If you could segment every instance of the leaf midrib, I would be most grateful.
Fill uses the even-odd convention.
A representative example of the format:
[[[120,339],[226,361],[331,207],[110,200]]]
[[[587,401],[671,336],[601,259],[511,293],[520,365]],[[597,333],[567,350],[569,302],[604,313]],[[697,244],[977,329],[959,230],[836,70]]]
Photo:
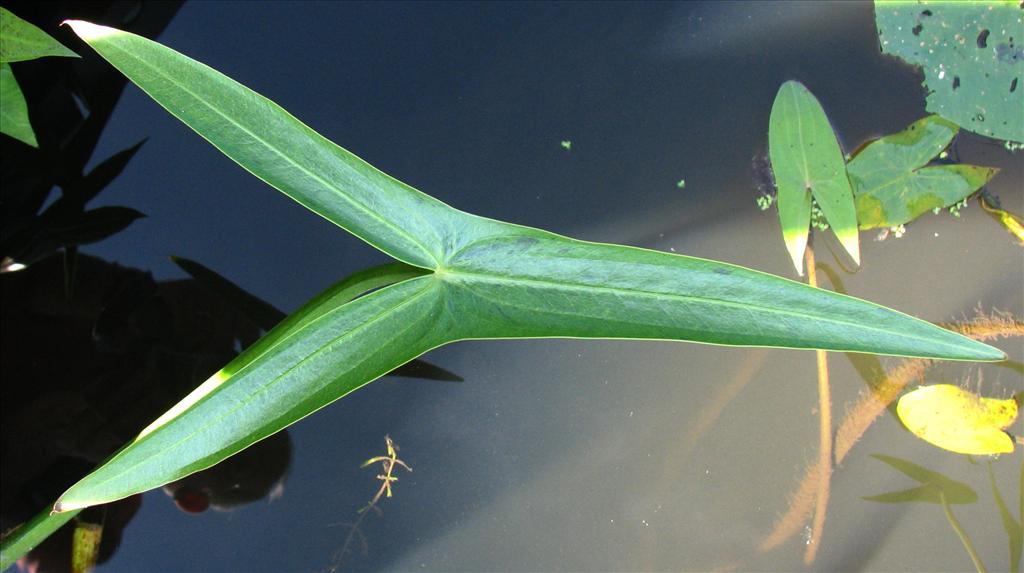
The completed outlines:
[[[476,280],[481,282],[540,285],[552,288],[560,288],[571,290],[608,292],[619,297],[638,296],[653,298],[666,298],[670,300],[689,301],[697,301],[732,308],[750,309],[807,320],[826,321],[835,324],[890,335],[889,330],[871,325],[785,310],[774,307],[732,301],[710,297],[648,291],[632,288],[623,288],[607,286],[597,286],[561,281],[499,275],[448,268],[436,274],[438,278],[448,281],[458,277],[466,277],[469,284]],[[905,337],[925,343],[938,344],[933,340],[903,333]],[[508,305],[509,300],[496,301]],[[845,296],[838,293],[830,293],[835,296]],[[481,293],[474,293],[481,297]]]
[[[246,395],[246,399],[236,403],[234,407],[217,417],[207,419],[192,433],[164,447],[161,451],[172,449],[194,438],[208,427],[218,425],[241,408],[247,405],[254,399],[267,391],[277,384],[291,371],[315,357],[327,351],[345,339],[357,335],[366,328],[420,299],[431,291],[431,285],[425,284],[420,290],[410,295],[398,304],[384,309],[322,345],[266,383],[259,386],[256,392]],[[149,458],[143,458],[127,468],[96,483],[97,488],[133,470],[140,465],[148,462]],[[318,321],[338,311],[346,305],[340,305],[312,322]],[[211,392],[193,406],[190,410],[214,397],[215,392]],[[352,370],[371,358],[372,354],[367,354],[364,359],[355,363],[348,371]],[[284,341],[263,353],[260,358],[275,349],[280,349]],[[412,327],[411,323],[405,328],[396,331],[399,335]],[[246,369],[244,368],[230,377],[234,379]],[[303,417],[313,414],[315,410],[308,413]],[[368,379],[363,385],[373,381]],[[289,335],[285,340],[293,337]],[[414,278],[408,281],[418,280]],[[139,442],[132,442],[133,445]]]

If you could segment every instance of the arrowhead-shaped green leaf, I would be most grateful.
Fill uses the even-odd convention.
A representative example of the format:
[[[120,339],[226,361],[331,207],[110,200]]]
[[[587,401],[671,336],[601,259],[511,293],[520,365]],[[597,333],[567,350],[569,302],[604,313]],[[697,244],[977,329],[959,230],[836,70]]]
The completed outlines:
[[[883,137],[869,144],[849,162],[847,169],[856,194],[857,214],[860,228],[891,227],[907,223],[927,212],[954,204],[969,196],[990,180],[999,170],[995,168],[959,164],[927,166],[927,164],[947,147],[959,130],[958,126],[933,114],[917,121],[901,132]]]
[[[840,242],[859,265],[859,243],[857,221],[852,189],[846,171],[845,158],[827,117],[818,101],[802,83],[789,81],[780,86],[771,111],[769,133],[769,154],[778,192],[778,206],[784,241],[798,273],[802,275],[804,250],[806,246],[811,212],[811,197],[815,199]]]
[[[718,344],[819,348],[962,359],[998,360],[1004,357],[1000,351],[900,313],[873,304],[732,265],[636,248],[578,241],[546,232],[465,214],[392,179],[311,130],[281,108],[216,71],[145,38],[83,22],[69,22],[78,34],[152,97],[252,173],[380,249],[423,270],[417,275],[349,302],[343,293],[353,285],[343,282],[312,300],[142,432],[138,438],[60,497],[57,509],[63,511],[108,501],[153,488],[209,466],[296,421],[436,346],[464,339],[550,337],[672,339]]]

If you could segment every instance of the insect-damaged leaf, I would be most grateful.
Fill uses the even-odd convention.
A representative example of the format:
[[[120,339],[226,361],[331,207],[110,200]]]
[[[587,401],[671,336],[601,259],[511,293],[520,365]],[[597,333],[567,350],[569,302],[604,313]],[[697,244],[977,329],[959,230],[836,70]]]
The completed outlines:
[[[994,0],[983,2],[875,2],[876,25],[882,51],[922,68],[927,94],[927,111],[936,113],[970,131],[993,138],[1024,142],[1024,76],[1024,11],[1017,0]]]

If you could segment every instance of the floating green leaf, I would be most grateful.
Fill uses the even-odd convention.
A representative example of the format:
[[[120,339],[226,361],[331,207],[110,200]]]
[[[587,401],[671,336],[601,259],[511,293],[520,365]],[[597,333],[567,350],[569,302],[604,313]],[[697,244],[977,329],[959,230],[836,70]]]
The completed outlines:
[[[906,490],[866,497],[862,499],[886,503],[923,502],[942,504],[944,496],[945,503],[954,504],[969,504],[977,501],[977,493],[966,484],[952,479],[938,472],[930,470],[912,462],[895,457],[879,454],[870,455],[922,484],[918,487]]]
[[[161,485],[207,467],[290,424],[437,346],[464,339],[549,337],[665,339],[721,344],[815,348],[962,359],[999,360],[1005,356],[994,348],[877,305],[728,264],[629,247],[577,241],[543,231],[468,215],[394,180],[313,131],[273,103],[218,72],[143,37],[75,20],[69,23],[77,33],[159,103],[248,170],[325,217],[396,258],[423,269],[420,274],[347,302],[344,282],[316,297],[144,430],[134,441],[65,493],[54,508],[62,512],[120,498]]]
[[[901,132],[883,137],[867,145],[848,163],[847,170],[854,187],[860,229],[897,226],[910,222],[925,213],[957,203],[978,190],[998,172],[997,168],[960,164],[926,165],[947,147],[959,130],[958,126],[933,114],[917,121]]]
[[[5,62],[0,65],[0,132],[8,135],[33,147],[39,147],[29,120],[27,105],[26,101],[9,64]]]
[[[780,86],[771,111],[769,133],[769,153],[778,193],[778,206],[784,241],[798,273],[803,275],[803,257],[810,225],[812,196],[821,209],[840,242],[859,265],[859,245],[857,221],[852,189],[846,171],[845,159],[828,119],[816,98],[799,82],[789,81]]]
[[[0,63],[30,60],[48,56],[75,57],[80,57],[59,42],[34,25],[18,17],[5,8],[0,7]]]
[[[956,386],[947,384],[937,384],[918,388],[902,396],[897,404],[897,414],[907,429],[922,439],[938,447],[957,453],[977,455],[987,455],[1014,452],[1014,442],[1005,431],[1018,417],[1018,406],[1014,399],[998,399],[982,397]]]
[[[994,0],[985,2],[875,2],[876,23],[882,51],[923,69],[927,90],[927,111],[940,115],[966,129],[989,137],[1020,142],[1024,141],[1024,74],[1024,14],[1017,0]]]

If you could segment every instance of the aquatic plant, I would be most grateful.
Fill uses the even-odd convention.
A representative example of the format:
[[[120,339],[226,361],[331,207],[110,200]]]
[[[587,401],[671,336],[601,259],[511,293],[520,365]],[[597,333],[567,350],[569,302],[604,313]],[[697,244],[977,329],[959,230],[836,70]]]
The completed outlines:
[[[357,286],[359,291],[378,289],[352,301],[353,284],[342,282],[316,297],[140,433],[131,443],[59,498],[54,519],[65,519],[73,510],[150,489],[212,465],[439,345],[466,339],[557,337],[667,339],[731,345],[811,348],[969,360],[1000,360],[1002,352],[884,307],[728,264],[629,247],[580,241],[460,212],[386,175],[313,131],[270,101],[208,67],[145,38],[76,20],[72,29],[153,98],[251,173],[411,268],[412,276],[384,275]],[[5,544],[4,563],[14,554]]]
[[[371,513],[383,514],[378,505],[382,497],[393,498],[392,484],[398,481],[398,477],[393,475],[396,468],[400,467],[412,473],[412,468],[397,456],[398,447],[390,436],[385,436],[386,448],[386,455],[373,457],[365,461],[360,467],[365,468],[380,463],[382,473],[375,477],[382,482],[372,499],[357,511],[358,516],[356,520],[339,524],[349,530],[342,546],[335,554],[332,562],[329,571],[336,571],[340,568],[345,557],[351,552],[353,543],[358,542],[365,556],[368,551],[368,542],[361,528],[364,519]]]
[[[1019,144],[1024,141],[1024,86],[1019,85],[1024,67],[1024,15],[1017,0],[999,0],[980,2],[888,2],[875,0],[875,18],[881,50],[922,69],[927,96],[927,110],[978,134]]]
[[[772,108],[769,130],[769,155],[777,193],[777,206],[784,242],[799,275],[803,274],[803,256],[808,243],[811,226],[821,230],[830,227],[856,264],[860,265],[858,231],[880,227],[889,228],[901,227],[928,212],[956,206],[978,191],[1000,171],[996,168],[954,163],[930,164],[935,157],[943,155],[959,132],[958,125],[934,115],[918,120],[903,131],[867,142],[854,151],[847,162],[826,114],[813,94],[799,82],[789,80],[780,87]],[[763,210],[771,204],[759,199]]]
[[[27,61],[49,56],[68,57],[80,57],[36,26],[18,17],[5,8],[0,7],[0,118],[0,131],[32,147],[38,147],[36,136],[29,119],[27,104],[23,94],[10,66],[11,62]]]
[[[62,496],[55,508],[60,512],[107,501],[154,487],[207,466],[280,429],[397,366],[437,346],[462,339],[544,337],[662,338],[722,344],[781,346],[987,360],[1003,358],[1001,352],[881,307],[727,264],[621,246],[589,243],[462,213],[391,178],[323,138],[270,101],[217,72],[155,42],[110,28],[77,21],[68,23],[86,41],[154,99],[252,173],[386,253],[418,269],[419,274],[340,306],[336,286],[314,299],[145,430],[132,444]]]

